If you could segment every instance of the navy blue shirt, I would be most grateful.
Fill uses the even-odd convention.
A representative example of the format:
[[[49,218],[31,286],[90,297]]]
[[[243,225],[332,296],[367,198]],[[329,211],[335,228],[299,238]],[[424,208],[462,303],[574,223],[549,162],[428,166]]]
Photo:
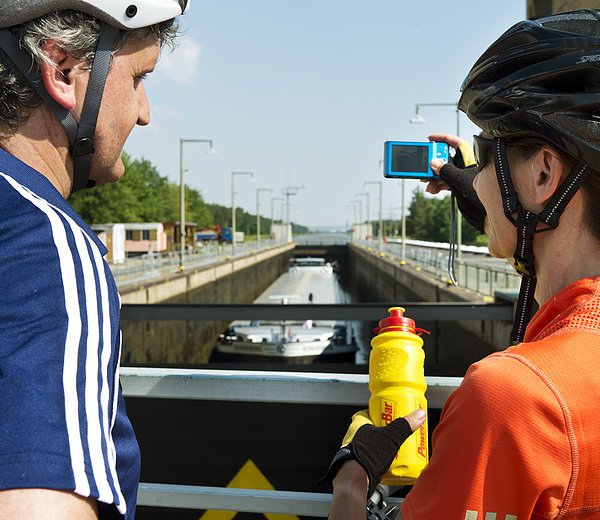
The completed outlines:
[[[0,148],[0,489],[21,488],[45,488],[72,491],[84,497],[93,497],[99,501],[101,518],[134,518],[140,467],[139,448],[125,410],[118,379],[121,338],[119,324],[120,300],[114,279],[103,257],[108,250],[45,177]]]

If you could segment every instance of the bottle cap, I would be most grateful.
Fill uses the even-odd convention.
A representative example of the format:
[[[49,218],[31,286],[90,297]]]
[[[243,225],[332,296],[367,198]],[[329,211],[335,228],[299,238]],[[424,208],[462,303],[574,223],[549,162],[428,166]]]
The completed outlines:
[[[407,332],[419,335],[424,332],[428,332],[422,329],[415,327],[415,323],[413,319],[404,316],[405,309],[401,307],[392,307],[388,309],[390,316],[379,321],[379,326],[373,330],[376,335],[382,332],[393,331],[400,331]]]

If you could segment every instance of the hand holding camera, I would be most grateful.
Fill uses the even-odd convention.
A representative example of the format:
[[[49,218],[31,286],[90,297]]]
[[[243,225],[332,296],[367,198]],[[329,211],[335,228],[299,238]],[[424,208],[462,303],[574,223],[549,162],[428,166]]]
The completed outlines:
[[[477,195],[473,186],[473,181],[478,172],[476,165],[472,147],[468,142],[456,136],[444,134],[429,135],[429,139],[436,141],[444,141],[456,150],[454,157],[448,163],[432,160],[430,167],[439,176],[441,181],[431,181],[426,191],[434,194],[444,189],[449,189],[455,196],[459,209],[468,222],[480,232],[484,232],[484,223],[486,212]]]
[[[484,233],[484,223],[486,212],[473,187],[473,180],[478,173],[472,148],[468,142],[456,136],[445,134],[429,135],[430,143],[413,143],[398,141],[387,141],[384,146],[384,177],[418,179],[429,184],[425,190],[433,195],[445,190],[450,190],[455,196],[459,209],[469,223],[479,231]],[[449,146],[456,150],[454,157],[449,157]]]

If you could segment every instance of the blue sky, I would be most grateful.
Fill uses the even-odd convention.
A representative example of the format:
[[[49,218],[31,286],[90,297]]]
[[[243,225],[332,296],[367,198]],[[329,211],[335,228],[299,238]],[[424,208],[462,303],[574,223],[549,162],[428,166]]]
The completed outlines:
[[[355,214],[349,205],[356,193],[369,192],[371,219],[378,217],[378,185],[362,186],[365,181],[383,181],[383,216],[400,218],[400,182],[382,178],[379,167],[385,140],[425,140],[428,133],[457,131],[454,107],[422,107],[423,125],[409,124],[417,103],[456,103],[464,76],[485,48],[514,23],[525,17],[526,0],[403,1],[399,0],[227,0],[209,1],[193,0],[190,10],[181,23],[185,33],[173,54],[166,50],[154,73],[145,82],[152,110],[152,124],[134,131],[124,149],[135,158],[148,158],[162,174],[179,183],[179,139],[213,139],[218,155],[206,155],[206,144],[185,144],[185,183],[201,192],[206,201],[231,206],[231,171],[253,171],[255,182],[244,176],[236,177],[236,205],[255,214],[257,189],[272,189],[274,197],[282,197],[282,190],[290,186],[306,186],[290,199],[292,221],[309,226],[343,226],[354,220]],[[460,135],[469,139],[477,130],[461,113]],[[270,217],[270,193],[262,192],[260,213]],[[423,187],[417,181],[406,181],[406,198],[410,200],[412,189]],[[275,218],[280,218],[281,202],[275,201]],[[366,216],[366,197],[360,196]]]

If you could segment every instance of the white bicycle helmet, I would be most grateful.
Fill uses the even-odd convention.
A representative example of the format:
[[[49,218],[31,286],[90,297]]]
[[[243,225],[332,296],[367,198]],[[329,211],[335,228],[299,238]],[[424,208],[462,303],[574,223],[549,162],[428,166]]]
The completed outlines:
[[[56,116],[67,132],[70,143],[70,151],[74,165],[74,177],[73,192],[94,185],[88,181],[91,157],[95,150],[93,139],[105,84],[109,69],[112,51],[121,30],[133,30],[152,26],[172,19],[187,12],[191,0],[0,0],[0,48],[26,78],[41,98],[43,102]],[[80,121],[76,121],[70,112],[53,100],[46,91],[40,77],[39,67],[28,53],[21,48],[10,27],[24,23],[54,12],[66,10],[78,11],[92,16],[105,23],[99,36],[90,72],[90,77]]]
[[[108,24],[124,30],[130,30],[146,27],[172,19],[186,12],[189,5],[189,0],[30,0],[2,0],[3,5],[0,9],[0,28],[9,27],[23,23],[45,15],[55,11],[70,10],[80,11],[93,16]]]

